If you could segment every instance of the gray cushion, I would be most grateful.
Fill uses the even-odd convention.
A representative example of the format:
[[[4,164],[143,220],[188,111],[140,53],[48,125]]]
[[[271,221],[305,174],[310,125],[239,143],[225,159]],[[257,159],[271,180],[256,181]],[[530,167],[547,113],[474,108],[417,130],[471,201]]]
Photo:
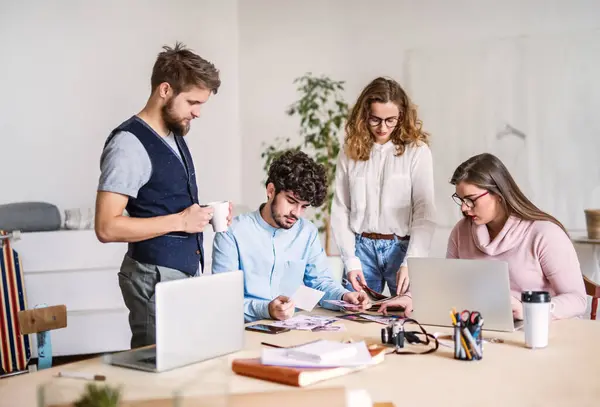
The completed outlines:
[[[0,230],[10,231],[17,230],[24,232],[47,231],[57,230],[61,228],[61,217],[59,209],[53,204],[42,202],[20,202],[0,205]]]

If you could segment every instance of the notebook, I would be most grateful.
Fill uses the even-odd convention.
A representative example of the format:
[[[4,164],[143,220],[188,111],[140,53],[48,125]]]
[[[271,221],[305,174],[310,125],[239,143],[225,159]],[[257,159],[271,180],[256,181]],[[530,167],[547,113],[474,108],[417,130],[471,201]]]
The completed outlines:
[[[232,369],[236,374],[298,387],[304,387],[322,381],[356,372],[378,364],[384,361],[386,347],[376,345],[368,348],[368,351],[371,357],[371,364],[352,366],[327,368],[319,367],[297,367],[270,365],[263,365],[260,358],[244,359],[234,359],[232,362]]]

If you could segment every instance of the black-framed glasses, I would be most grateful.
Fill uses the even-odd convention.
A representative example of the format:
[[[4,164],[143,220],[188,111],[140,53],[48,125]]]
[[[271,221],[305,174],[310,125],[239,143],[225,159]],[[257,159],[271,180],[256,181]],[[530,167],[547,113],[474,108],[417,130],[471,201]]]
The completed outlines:
[[[368,119],[368,123],[370,126],[375,127],[379,126],[382,122],[386,122],[385,123],[388,128],[392,128],[396,126],[398,123],[399,118],[396,116],[392,116],[384,119],[376,116],[375,116],[370,115]]]
[[[452,198],[457,205],[462,206],[463,204],[468,207],[466,208],[473,209],[475,205],[476,201],[480,198],[488,194],[490,192],[488,191],[485,192],[473,198],[463,198],[459,197],[456,193],[452,195]]]

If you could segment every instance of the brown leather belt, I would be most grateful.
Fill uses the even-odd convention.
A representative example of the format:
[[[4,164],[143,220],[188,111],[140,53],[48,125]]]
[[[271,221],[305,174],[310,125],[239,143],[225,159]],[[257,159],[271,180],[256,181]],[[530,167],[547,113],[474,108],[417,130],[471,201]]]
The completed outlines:
[[[393,234],[386,234],[372,233],[362,232],[361,236],[366,238],[380,240],[393,240],[397,237],[398,239],[402,241],[409,240],[411,236],[405,236],[401,237]]]

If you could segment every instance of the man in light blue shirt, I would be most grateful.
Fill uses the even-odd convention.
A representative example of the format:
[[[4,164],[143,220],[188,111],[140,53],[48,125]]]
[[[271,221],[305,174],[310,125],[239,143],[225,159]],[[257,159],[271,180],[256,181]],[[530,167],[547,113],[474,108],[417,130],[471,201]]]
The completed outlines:
[[[246,322],[269,318],[280,320],[287,319],[294,315],[295,305],[290,298],[302,284],[325,293],[320,302],[320,306],[335,309],[324,300],[341,300],[360,305],[364,309],[370,305],[365,292],[350,292],[333,279],[327,263],[327,258],[321,245],[317,227],[309,221],[300,217],[308,206],[318,207],[323,204],[327,193],[325,168],[300,151],[288,151],[272,162],[266,184],[267,202],[261,205],[259,210],[236,217],[226,232],[216,234],[213,245],[212,268],[213,273],[225,272],[241,269],[244,273],[244,310]]]

